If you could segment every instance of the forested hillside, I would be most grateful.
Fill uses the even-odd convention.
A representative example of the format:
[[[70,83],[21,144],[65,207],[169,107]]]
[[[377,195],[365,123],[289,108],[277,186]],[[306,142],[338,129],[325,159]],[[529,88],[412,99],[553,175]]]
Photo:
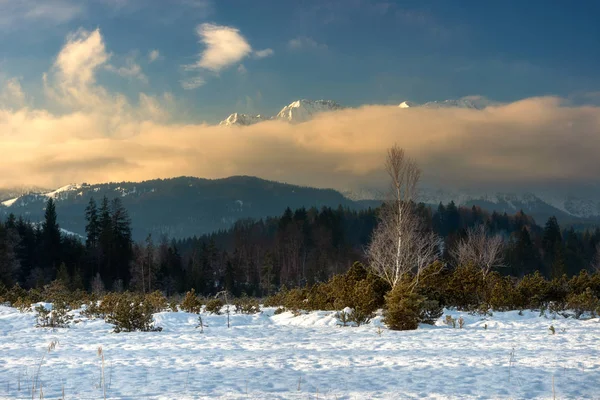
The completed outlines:
[[[378,208],[359,211],[341,207],[335,208],[286,209],[280,217],[256,220],[246,219],[236,222],[232,228],[202,236],[178,240],[148,235],[145,241],[133,242],[130,216],[119,197],[112,199],[90,200],[85,211],[87,223],[85,241],[60,231],[53,199],[47,201],[44,224],[34,225],[22,218],[8,217],[0,225],[0,280],[6,287],[16,283],[26,288],[40,287],[57,278],[69,283],[70,288],[89,289],[102,287],[118,290],[127,288],[147,292],[158,289],[170,294],[195,288],[199,294],[208,295],[226,289],[237,295],[261,296],[271,294],[283,285],[291,287],[325,281],[333,275],[346,272],[354,261],[365,261],[365,251],[377,222]],[[562,230],[552,217],[542,227],[522,212],[512,215],[485,212],[478,208],[459,208],[451,203],[433,210],[422,204],[414,206],[425,222],[426,228],[438,233],[443,239],[443,260],[449,267],[455,264],[451,250],[465,236],[468,228],[484,224],[492,235],[500,235],[503,240],[503,267],[497,269],[503,275],[522,276],[537,270],[549,278],[576,274],[583,269],[591,269],[600,241],[600,230],[575,231],[571,228]]]

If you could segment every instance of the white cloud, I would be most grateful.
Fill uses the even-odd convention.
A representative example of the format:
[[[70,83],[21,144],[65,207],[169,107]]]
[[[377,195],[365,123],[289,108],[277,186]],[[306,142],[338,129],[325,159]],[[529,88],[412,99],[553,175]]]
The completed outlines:
[[[54,64],[58,71],[58,75],[65,81],[71,84],[78,85],[87,85],[95,81],[94,73],[97,68],[108,61],[110,57],[106,50],[105,44],[99,29],[90,32],[82,29],[69,35],[66,43],[58,55]]]
[[[81,29],[76,32],[68,35],[66,42],[56,58],[51,72],[44,75],[44,82],[47,94],[54,100],[63,105],[71,107],[95,107],[105,103],[106,91],[96,84],[96,71],[110,60],[110,55],[106,50],[105,44],[99,29],[88,31]]]
[[[254,57],[259,59],[269,57],[273,55],[274,53],[274,51],[270,48],[266,48],[268,49],[259,50],[254,52]]]
[[[192,90],[204,85],[206,82],[204,78],[200,77],[192,77],[194,78],[185,79],[181,81],[180,82],[182,87],[186,90]]]
[[[116,132],[126,135],[135,133],[136,123],[139,119],[152,120],[158,119],[164,120],[165,114],[159,110],[172,102],[166,98],[157,98],[140,92],[137,105],[132,104],[124,94],[110,92],[96,82],[96,73],[102,69],[111,71],[129,79],[146,79],[133,56],[126,57],[124,65],[116,67],[109,63],[111,56],[107,49],[101,33],[98,29],[92,32],[81,30],[67,36],[66,42],[60,51],[50,72],[44,75],[44,84],[48,98],[67,116],[87,115],[86,124],[98,124],[98,128],[109,134]],[[82,131],[87,125],[82,125]]]
[[[198,60],[193,64],[183,66],[185,71],[202,70],[206,72],[217,73],[226,68],[239,62],[246,57],[253,54],[252,48],[245,37],[243,37],[237,28],[209,23],[205,23],[197,26],[196,31],[201,43],[206,47],[198,56]],[[204,84],[206,80],[204,76],[197,76],[182,80],[181,84],[184,89],[194,89]],[[273,49],[264,49],[253,53],[256,58],[262,58],[267,57],[273,54]],[[246,69],[242,66],[238,68],[238,72],[242,72],[240,68]]]
[[[125,59],[125,65],[120,67],[116,67],[111,64],[106,65],[106,70],[115,73],[124,78],[131,79],[136,79],[144,83],[148,83],[148,78],[143,72],[141,66],[135,62],[135,57],[130,56]]]
[[[238,29],[231,27],[217,25],[208,23],[204,23],[197,27],[196,32],[199,37],[201,42],[206,46],[205,50],[199,55],[199,60],[190,67],[205,69],[216,72],[238,62],[251,53],[252,49],[247,40],[240,34]]]
[[[153,50],[151,50],[148,54],[148,59],[150,63],[151,63],[163,58],[160,54],[159,50],[155,49]]]
[[[295,50],[327,50],[328,48],[327,44],[319,43],[310,37],[300,36],[292,39],[288,42],[288,48]]]
[[[244,75],[248,72],[246,68],[243,64],[240,64],[237,69],[237,70],[240,75]]]
[[[26,96],[21,86],[19,78],[11,78],[6,81],[0,88],[0,107],[15,108],[23,108],[26,104]]]
[[[13,29],[22,28],[32,23],[58,25],[68,22],[80,16],[84,11],[82,2],[78,2],[66,0],[0,0],[0,28],[6,28]]]

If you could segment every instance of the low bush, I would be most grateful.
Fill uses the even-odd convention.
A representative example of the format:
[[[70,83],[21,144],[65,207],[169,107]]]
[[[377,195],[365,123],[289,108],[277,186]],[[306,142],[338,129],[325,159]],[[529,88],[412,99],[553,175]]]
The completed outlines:
[[[11,305],[20,311],[18,312],[24,313],[30,311],[31,309],[32,302],[29,297],[21,298],[23,297],[18,297],[14,303]]]
[[[93,319],[99,318],[103,317],[99,303],[96,299],[92,299],[86,303],[84,308],[81,312],[82,315],[88,318]]]
[[[567,297],[566,304],[567,308],[572,310],[575,312],[575,316],[578,320],[585,312],[589,313],[593,318],[599,310],[600,306],[600,301],[589,286],[583,293],[579,294],[571,294]]]
[[[425,299],[420,295],[408,290],[402,285],[398,285],[390,291],[386,297],[386,307],[383,316],[383,322],[392,330],[412,330],[417,329],[420,321],[422,309],[422,305]]]
[[[99,315],[105,318],[114,315],[117,306],[123,294],[116,293],[112,292],[113,293],[108,293],[103,296],[99,306],[99,310],[100,314]]]
[[[241,314],[256,314],[261,312],[260,307],[258,300],[250,298],[240,298],[242,299],[237,299],[234,303],[235,308],[235,312]]]
[[[202,306],[202,301],[197,297],[194,289],[189,290],[185,296],[180,305],[182,310],[186,312],[191,313],[200,314]]]
[[[155,331],[161,331],[162,328],[154,326],[153,319],[153,305],[142,295],[126,292],[119,295],[115,305],[111,314],[107,315],[106,322],[114,324],[114,333],[140,331],[144,332]]]
[[[152,310],[152,313],[156,313],[161,312],[167,310],[169,305],[167,298],[158,290],[153,292],[146,295],[144,300],[148,303]]]
[[[347,327],[350,321],[350,315],[351,313],[344,310],[336,312],[335,316],[338,321],[338,325],[345,327]]]
[[[212,314],[220,315],[221,314],[221,310],[224,305],[223,301],[219,299],[211,299],[206,303],[205,308],[205,312]]]
[[[443,312],[443,308],[437,300],[424,299],[420,305],[419,322],[431,325],[434,325],[437,320],[442,316]]]
[[[65,328],[69,327],[70,323],[73,318],[73,316],[69,314],[69,309],[67,304],[62,300],[58,300],[53,303],[52,309],[48,309],[43,305],[39,305],[34,308],[37,313],[37,322],[36,327],[48,328]]]
[[[365,311],[362,309],[358,308],[351,311],[353,312],[350,315],[350,322],[352,322],[358,327],[362,325],[370,323],[371,319],[376,315],[372,312]]]

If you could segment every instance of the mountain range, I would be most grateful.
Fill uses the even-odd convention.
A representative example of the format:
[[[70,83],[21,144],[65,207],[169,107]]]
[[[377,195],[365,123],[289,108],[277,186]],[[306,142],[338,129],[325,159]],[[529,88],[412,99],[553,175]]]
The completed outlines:
[[[96,184],[72,184],[47,192],[31,192],[0,202],[0,215],[5,217],[11,213],[25,218],[35,224],[43,219],[45,205],[49,198],[54,198],[61,228],[79,235],[84,235],[85,229],[84,211],[92,196],[98,204],[105,195],[110,200],[118,196],[127,209],[132,220],[134,239],[143,240],[149,233],[158,238],[164,234],[170,237],[181,238],[213,232],[231,227],[237,220],[251,218],[255,219],[281,215],[287,207],[294,209],[305,207],[348,207],[354,209],[362,209],[372,205],[379,205],[379,201],[354,201],[331,189],[318,189],[275,182],[247,176],[235,176],[230,178],[212,180],[189,177],[182,177],[170,179],[159,179],[141,182],[127,182]]]
[[[316,115],[322,112],[334,111],[347,108],[332,100],[315,100],[299,99],[282,108],[277,115],[269,117],[261,115],[252,115],[241,113],[232,113],[224,120],[218,124],[222,126],[246,126],[266,121],[273,120],[285,121],[292,123],[300,123],[308,121]],[[413,108],[417,107],[432,108],[461,108],[481,110],[496,103],[479,96],[469,96],[460,99],[439,101],[433,101],[421,104],[409,101],[404,101],[398,105],[401,108]]]
[[[293,102],[282,108],[276,116],[268,117],[260,115],[251,115],[239,113],[234,113],[218,124],[224,126],[231,126],[238,125],[245,126],[269,120],[278,120],[293,123],[301,123],[309,120],[319,113],[329,111],[339,110],[345,108],[334,101],[330,100],[312,100],[302,99]]]
[[[474,205],[489,211],[504,212],[511,214],[522,210],[535,218],[537,222],[541,224],[551,216],[555,216],[565,223],[579,224],[584,223],[600,223],[600,201],[572,196],[558,196],[554,194],[525,192],[515,193],[469,190],[457,191],[425,187],[420,189],[417,201],[433,206],[454,201],[457,205],[470,207]],[[375,190],[361,189],[357,191],[350,190],[342,191],[345,197],[358,201],[379,200],[385,198],[384,194]]]
[[[48,192],[32,191],[0,202],[0,216],[5,217],[11,213],[22,216],[34,223],[42,220],[47,199],[54,198],[61,228],[79,235],[84,235],[85,227],[84,210],[92,196],[99,203],[104,195],[111,199],[119,197],[131,216],[135,240],[143,240],[149,233],[158,238],[163,234],[176,238],[190,237],[229,228],[238,220],[250,218],[256,219],[281,215],[288,206],[292,209],[326,206],[336,208],[340,206],[358,210],[380,206],[383,195],[372,191],[350,192],[341,193],[332,189],[318,189],[287,184],[246,176],[236,176],[215,180],[186,177],[145,181],[96,184],[72,184]],[[470,192],[453,192],[434,189],[422,189],[418,200],[433,207],[453,201],[458,205],[469,207],[475,205],[489,211],[505,212],[510,214],[522,210],[542,225],[550,216],[556,216],[561,224],[571,224],[581,226],[600,224],[600,203],[571,198],[563,200],[543,198],[533,194],[490,194]]]

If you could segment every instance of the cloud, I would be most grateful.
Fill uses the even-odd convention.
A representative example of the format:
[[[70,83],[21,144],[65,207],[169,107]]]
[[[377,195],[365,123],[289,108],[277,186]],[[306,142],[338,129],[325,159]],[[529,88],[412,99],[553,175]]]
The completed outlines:
[[[241,75],[246,75],[248,71],[247,71],[246,67],[242,64],[240,64],[237,69],[237,72]]]
[[[13,108],[20,108],[25,106],[27,101],[26,96],[21,86],[19,78],[10,78],[2,85],[0,85],[0,107]]]
[[[151,50],[148,54],[148,60],[151,64],[152,63],[156,61],[164,59],[163,58],[160,54],[159,50],[155,49],[153,50]]]
[[[197,26],[196,32],[199,37],[201,43],[205,45],[204,51],[200,54],[197,62],[189,67],[194,68],[206,69],[214,72],[218,72],[227,67],[238,62],[251,53],[252,49],[247,40],[240,34],[238,29],[231,27],[206,23]]]
[[[237,63],[252,53],[252,48],[244,36],[242,36],[237,28],[208,23],[204,23],[197,26],[196,32],[199,37],[200,42],[204,44],[205,48],[198,56],[198,60],[193,64],[183,66],[184,71],[205,71],[216,74],[232,65]],[[183,79],[181,82],[183,88],[189,90],[197,88],[204,84],[206,80],[204,76],[201,75],[190,78]],[[255,57],[260,58],[266,57],[273,53],[271,49],[266,49],[255,52]]]
[[[43,77],[47,96],[59,104],[69,108],[89,108],[105,106],[108,102],[106,90],[96,84],[96,71],[108,62],[110,57],[99,29],[88,31],[81,29],[76,32],[69,34],[63,47],[56,58],[51,71]]]
[[[192,90],[204,85],[206,82],[204,78],[200,77],[194,77],[186,79],[180,81],[182,88],[186,90]]]
[[[0,0],[0,29],[20,29],[33,23],[38,24],[43,24],[58,25],[66,23],[82,15],[84,11],[84,9],[81,3],[67,0]]]
[[[274,53],[274,51],[272,49],[268,48],[267,49],[259,50],[254,52],[254,57],[258,59],[269,57],[273,55]]]
[[[99,30],[78,32],[69,36],[46,77],[47,94],[66,108],[60,111],[0,105],[0,170],[11,172],[0,175],[0,187],[27,184],[51,187],[75,181],[98,182],[160,178],[187,175],[214,178],[243,174],[299,184],[342,189],[362,183],[383,185],[386,180],[382,167],[386,149],[396,142],[416,159],[424,171],[424,181],[454,186],[473,187],[480,185],[532,185],[568,182],[573,186],[600,182],[597,172],[600,168],[600,107],[589,105],[578,106],[556,97],[531,98],[507,104],[497,104],[482,111],[452,108],[444,109],[413,108],[401,109],[395,106],[366,106],[319,114],[313,120],[299,124],[269,121],[246,127],[222,127],[190,122],[182,123],[176,121],[177,101],[171,94],[155,95],[140,93],[135,105],[119,92],[111,92],[96,83],[95,74],[111,59]],[[14,94],[10,98],[27,98],[16,79],[1,89]],[[195,87],[203,83],[200,77],[183,84]]]
[[[202,124],[169,122],[169,113],[160,106],[159,99],[148,97],[139,102],[145,106],[122,113],[118,124],[114,125],[107,115],[94,110],[58,115],[42,110],[0,110],[0,147],[4,148],[0,169],[14,172],[0,176],[0,186],[22,183],[53,186],[72,181],[106,181],[137,180],[185,175],[215,178],[238,174],[256,175],[265,178],[312,186],[343,188],[362,182],[383,184],[386,180],[381,168],[386,148],[398,142],[424,169],[424,181],[463,186],[489,184],[502,185],[513,184],[526,186],[567,180],[573,183],[598,182],[600,142],[600,108],[591,106],[573,107],[554,97],[532,98],[509,104],[495,106],[482,111],[462,109],[401,109],[389,106],[369,106],[321,114],[311,121],[295,125],[277,121],[270,121],[246,127],[227,128]]]
[[[125,58],[125,65],[117,67],[111,64],[106,65],[105,69],[118,75],[124,78],[131,79],[129,80],[135,79],[140,81],[144,83],[148,83],[148,78],[143,72],[141,66],[135,62],[135,58],[132,56],[130,56]]]
[[[301,36],[290,40],[288,43],[288,48],[292,50],[328,50],[328,45],[320,43],[309,37]]]

